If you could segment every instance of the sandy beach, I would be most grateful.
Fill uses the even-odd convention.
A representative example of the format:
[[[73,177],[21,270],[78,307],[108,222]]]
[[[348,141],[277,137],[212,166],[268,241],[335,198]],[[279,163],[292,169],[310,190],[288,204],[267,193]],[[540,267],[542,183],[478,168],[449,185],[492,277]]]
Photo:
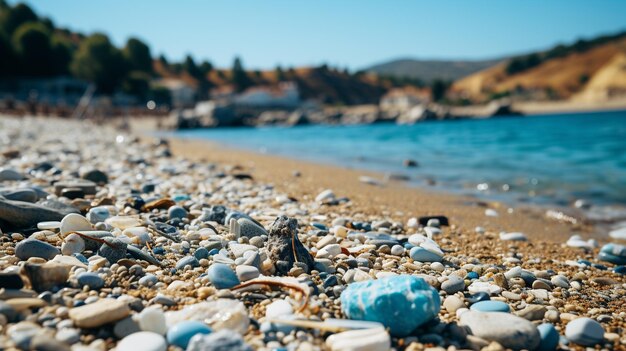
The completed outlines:
[[[0,319],[3,323],[0,344],[7,350],[46,349],[80,351],[131,351],[144,344],[149,351],[249,350],[444,350],[565,349],[580,350],[593,345],[609,350],[624,350],[626,320],[624,267],[626,248],[615,243],[602,245],[608,238],[588,241],[587,229],[545,218],[543,211],[516,208],[509,214],[507,208],[496,203],[477,206],[472,199],[413,188],[394,182],[380,186],[358,181],[363,174],[378,180],[382,175],[235,150],[202,141],[161,140],[144,131],[131,133],[111,126],[47,118],[1,118],[0,138],[2,155],[0,211],[3,239],[0,245]],[[485,216],[485,208],[496,210],[498,217]],[[582,233],[582,239],[567,240],[573,233]]]

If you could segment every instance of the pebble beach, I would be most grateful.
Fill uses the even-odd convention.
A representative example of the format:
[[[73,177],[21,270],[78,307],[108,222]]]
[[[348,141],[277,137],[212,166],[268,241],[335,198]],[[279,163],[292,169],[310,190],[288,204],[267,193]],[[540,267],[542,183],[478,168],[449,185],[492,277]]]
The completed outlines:
[[[401,183],[377,184],[375,174],[226,149],[204,142],[160,139],[148,134],[118,130],[112,126],[57,119],[1,117],[0,130],[0,349],[8,350],[137,351],[191,350],[547,350],[626,350],[626,248],[620,239],[598,234],[584,224],[565,216],[547,216],[543,210],[518,208],[404,187]]]

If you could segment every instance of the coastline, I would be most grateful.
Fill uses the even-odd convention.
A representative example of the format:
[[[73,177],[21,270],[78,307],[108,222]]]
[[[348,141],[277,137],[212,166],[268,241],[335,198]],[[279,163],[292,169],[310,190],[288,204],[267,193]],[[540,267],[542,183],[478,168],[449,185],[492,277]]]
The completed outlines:
[[[402,181],[390,181],[382,185],[372,185],[360,181],[359,177],[366,176],[379,180],[383,179],[383,175],[376,172],[317,163],[279,156],[238,149],[207,140],[174,138],[168,138],[173,154],[197,161],[209,162],[239,167],[241,172],[251,174],[260,182],[274,185],[277,189],[299,200],[312,200],[317,194],[326,189],[332,189],[337,196],[350,198],[354,208],[369,215],[378,217],[383,216],[406,224],[407,218],[431,215],[447,215],[451,223],[464,232],[472,231],[479,226],[491,232],[523,232],[531,238],[554,243],[563,243],[574,233],[604,241],[609,238],[595,233],[589,225],[576,225],[547,218],[544,209],[537,206],[525,206],[513,207],[513,211],[509,213],[509,206],[499,202],[491,201],[487,202],[473,197],[449,193],[439,190],[414,187]],[[484,211],[488,208],[496,210],[500,214],[496,217],[486,216]],[[295,171],[301,174],[297,177],[293,175]],[[142,135],[153,137],[144,131]]]

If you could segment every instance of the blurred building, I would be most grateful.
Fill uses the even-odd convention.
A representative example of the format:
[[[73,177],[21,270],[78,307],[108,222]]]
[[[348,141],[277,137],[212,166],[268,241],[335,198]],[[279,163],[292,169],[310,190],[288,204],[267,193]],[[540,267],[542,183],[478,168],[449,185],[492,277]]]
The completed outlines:
[[[177,108],[193,107],[195,105],[197,94],[197,88],[188,82],[181,79],[169,78],[164,78],[152,82],[153,87],[159,87],[167,89],[169,91],[171,99],[172,107]]]

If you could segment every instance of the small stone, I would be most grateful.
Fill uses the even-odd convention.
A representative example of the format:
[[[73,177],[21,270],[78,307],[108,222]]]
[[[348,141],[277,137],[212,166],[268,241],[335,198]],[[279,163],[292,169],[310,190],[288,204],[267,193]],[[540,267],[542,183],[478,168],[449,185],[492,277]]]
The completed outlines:
[[[104,287],[105,283],[104,279],[99,276],[98,274],[90,272],[82,272],[77,277],[77,281],[80,287],[87,286],[92,290],[96,290],[100,289]]]
[[[410,251],[410,256],[414,261],[423,262],[438,262],[442,260],[442,256],[437,253],[427,250],[422,247],[413,247]]]
[[[277,300],[269,304],[266,308],[266,318],[276,318],[282,316],[289,315],[293,314],[293,307],[287,301],[283,300]]]
[[[326,340],[326,344],[330,349],[332,351],[357,350],[380,351],[386,351],[391,349],[391,339],[389,334],[384,328],[372,328],[374,329],[351,330],[331,335]]]
[[[226,329],[209,334],[197,334],[190,339],[186,351],[252,351],[252,348],[246,344],[240,334]]]
[[[170,220],[175,219],[182,219],[187,217],[188,216],[188,212],[183,207],[177,206],[171,206],[168,210],[168,217]]]
[[[177,346],[181,348],[186,349],[192,337],[197,334],[209,334],[213,331],[207,325],[201,322],[197,321],[184,321],[176,324],[167,330],[167,340],[170,345]]]
[[[584,318],[577,318],[568,323],[565,331],[565,335],[568,340],[576,344],[583,346],[594,346],[602,342],[604,337],[604,329],[599,323],[590,318],[582,317]]]
[[[7,272],[5,273],[0,273],[0,288],[13,289],[20,289],[24,287],[24,284],[19,274],[15,272]]]
[[[467,327],[473,335],[489,341],[493,341],[497,342],[506,348],[517,350],[526,349],[533,350],[540,344],[540,335],[534,324],[524,319],[508,313],[498,312],[486,312],[468,311],[460,315],[459,325]]]
[[[423,279],[406,275],[399,275],[349,285],[341,294],[341,300],[342,310],[347,317],[351,319],[373,321],[379,322],[389,328],[392,335],[404,336],[409,334],[419,326],[434,318],[440,310],[440,299],[437,291],[428,285]]]
[[[199,263],[198,259],[194,256],[186,256],[181,259],[177,262],[175,266],[177,270],[180,270],[187,266],[191,266],[193,268],[198,267]]]
[[[239,281],[244,282],[258,277],[260,274],[259,270],[256,267],[247,265],[240,265],[236,267],[236,272],[237,276],[239,279]]]
[[[89,211],[86,215],[87,220],[92,224],[95,224],[99,222],[104,222],[105,220],[111,216],[110,212],[108,208],[103,206],[97,206],[99,207],[94,207],[89,210]]]
[[[207,271],[207,277],[216,288],[221,289],[229,289],[239,284],[241,284],[235,272],[231,269],[229,265],[221,263],[213,263]]]
[[[77,327],[86,328],[93,328],[102,326],[102,325],[117,321],[124,318],[129,315],[130,310],[127,304],[121,301],[113,299],[103,299],[94,303],[70,309],[69,316]]]
[[[71,345],[77,343],[80,339],[80,330],[73,328],[63,328],[57,332],[55,336],[56,340],[57,340],[63,343]]]
[[[445,291],[446,293],[450,295],[460,291],[464,290],[465,286],[465,283],[463,279],[455,275],[450,275],[448,279],[441,284],[441,289]]]
[[[107,174],[102,171],[95,169],[86,172],[81,175],[82,180],[83,179],[88,180],[94,183],[102,185],[108,183],[108,178]]]
[[[15,256],[22,260],[27,260],[32,257],[39,257],[44,259],[49,260],[53,258],[60,253],[59,249],[45,242],[35,239],[27,239],[18,243],[15,248]]]
[[[475,303],[470,306],[470,311],[489,312],[510,312],[510,306],[504,302],[498,301],[494,301],[490,300],[488,301],[482,301]]]
[[[167,344],[165,338],[162,336],[152,332],[142,331],[140,332],[134,333],[127,336],[118,343],[116,349],[118,351],[135,351],[139,350],[144,351],[167,351]]]
[[[468,287],[468,291],[473,294],[477,293],[482,292],[486,293],[490,295],[494,295],[500,293],[502,290],[502,288],[494,284],[488,282],[474,281]]]
[[[43,264],[36,264],[28,262],[24,266],[24,271],[28,277],[34,290],[38,292],[42,292],[50,290],[55,287],[65,284],[68,279],[71,266],[68,265],[50,262]]]
[[[139,279],[138,283],[142,286],[146,287],[150,287],[158,283],[158,279],[155,275],[151,274],[146,274],[145,276]]]
[[[608,243],[602,247],[598,256],[598,259],[604,261],[612,263],[618,265],[626,265],[626,246],[612,243]]]
[[[458,309],[466,307],[463,301],[463,300],[458,297],[454,295],[453,295],[446,297],[446,298],[443,303],[444,308],[451,314],[454,314]]]
[[[547,311],[546,307],[541,305],[530,304],[515,314],[519,316],[530,321],[541,320],[543,319]]]
[[[558,332],[553,324],[548,323],[544,323],[537,326],[538,332],[539,330],[541,340],[539,347],[536,351],[551,351],[556,350],[557,346],[558,346],[560,337]]]
[[[250,238],[256,237],[264,235],[268,235],[267,231],[261,226],[256,223],[250,219],[245,217],[243,217],[236,220],[239,225],[240,231],[240,235]]]
[[[131,334],[141,331],[139,324],[136,320],[131,317],[127,317],[114,324],[113,332],[117,338],[121,339]]]
[[[165,316],[163,311],[160,307],[156,306],[153,306],[146,308],[139,313],[136,318],[140,329],[143,331],[148,331],[156,333],[160,335],[165,335],[168,329],[167,328]]]
[[[507,241],[527,241],[527,239],[526,235],[520,232],[513,232],[509,233],[500,233],[500,240]]]

